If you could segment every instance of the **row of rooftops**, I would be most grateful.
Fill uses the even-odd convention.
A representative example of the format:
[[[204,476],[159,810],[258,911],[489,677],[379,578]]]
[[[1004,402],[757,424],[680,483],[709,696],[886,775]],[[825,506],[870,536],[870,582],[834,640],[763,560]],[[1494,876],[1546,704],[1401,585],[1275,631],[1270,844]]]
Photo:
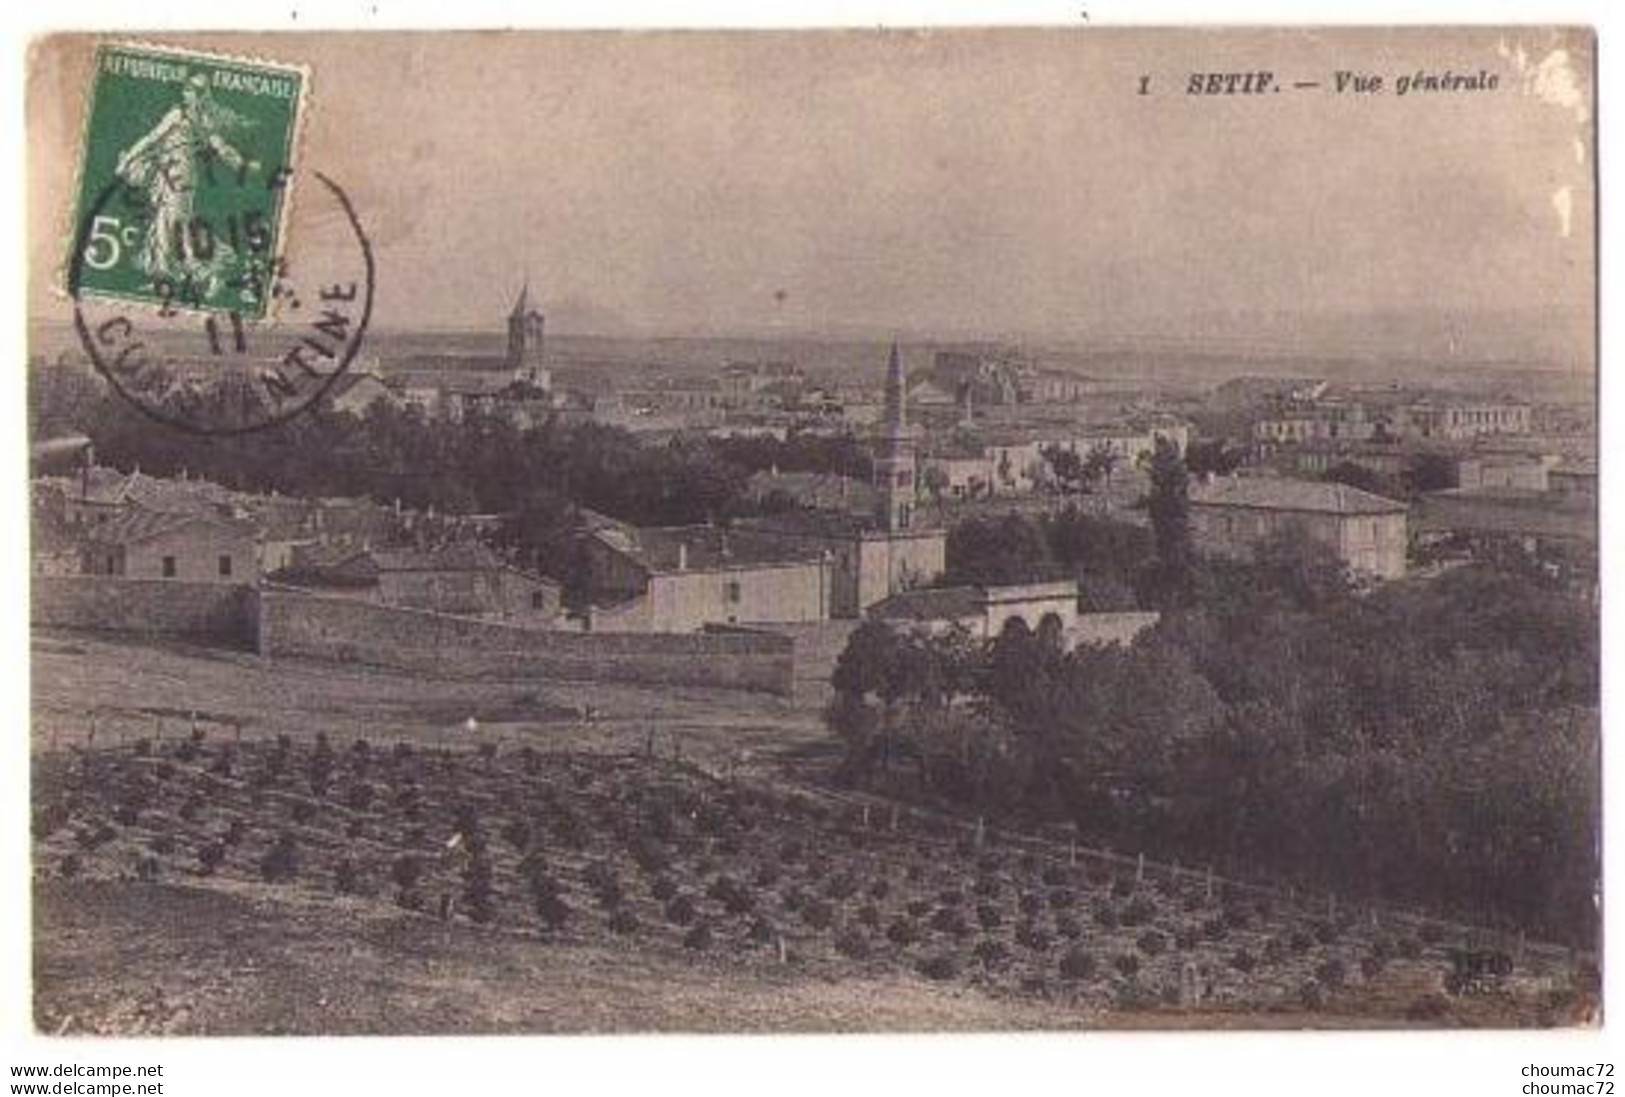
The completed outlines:
[[[930,439],[921,448],[922,456],[949,459],[983,457],[992,449],[1031,446],[1102,443],[1132,439],[1144,439],[1160,432],[1190,430],[1185,420],[1169,415],[1150,415],[1132,419],[1101,422],[1077,422],[1072,420],[1026,424],[1003,424],[960,428],[951,435]]]

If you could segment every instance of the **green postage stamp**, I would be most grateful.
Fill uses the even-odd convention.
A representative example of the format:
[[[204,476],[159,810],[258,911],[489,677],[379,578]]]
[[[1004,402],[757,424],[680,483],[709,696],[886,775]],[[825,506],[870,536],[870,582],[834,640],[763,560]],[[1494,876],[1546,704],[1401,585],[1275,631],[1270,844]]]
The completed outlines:
[[[190,51],[129,44],[109,44],[98,47],[88,106],[67,276],[69,294],[150,303],[161,310],[224,313],[252,320],[265,317],[287,210],[295,142],[309,74],[298,67]]]

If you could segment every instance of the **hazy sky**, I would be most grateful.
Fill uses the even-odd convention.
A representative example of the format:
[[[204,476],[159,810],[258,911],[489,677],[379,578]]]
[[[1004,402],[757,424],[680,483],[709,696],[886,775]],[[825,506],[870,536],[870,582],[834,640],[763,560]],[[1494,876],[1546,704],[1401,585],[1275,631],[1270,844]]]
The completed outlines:
[[[346,187],[379,252],[378,324],[485,324],[505,310],[525,274],[544,304],[566,316],[589,304],[646,329],[863,327],[1050,332],[1200,329],[1203,312],[1590,309],[1594,265],[1590,40],[1527,29],[1509,32],[1021,32],[336,36],[203,37],[192,41],[310,65],[313,78],[303,161]],[[36,50],[29,99],[32,310],[62,315],[46,286],[59,260],[89,62],[88,39],[54,39]],[[1337,69],[1397,75],[1447,69],[1498,73],[1499,91],[1339,97],[1329,89]],[[1280,81],[1321,80],[1322,90],[1212,99],[1183,94],[1189,71],[1271,69]],[[1152,76],[1152,95],[1136,95],[1139,75]]]

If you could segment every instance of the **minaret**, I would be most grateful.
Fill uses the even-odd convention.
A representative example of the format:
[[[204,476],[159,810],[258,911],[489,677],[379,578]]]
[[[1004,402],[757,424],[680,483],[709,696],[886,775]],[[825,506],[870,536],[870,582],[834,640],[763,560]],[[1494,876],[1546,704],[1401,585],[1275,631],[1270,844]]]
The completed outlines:
[[[521,291],[508,318],[508,364],[514,375],[514,380],[534,385],[545,390],[550,389],[550,374],[544,360],[544,340],[545,318],[542,313],[528,305],[528,280]]]
[[[911,528],[915,501],[916,435],[907,423],[906,404],[906,380],[895,340],[891,346],[885,390],[882,433],[873,464],[874,486],[878,495],[876,516],[881,528],[890,533]]]

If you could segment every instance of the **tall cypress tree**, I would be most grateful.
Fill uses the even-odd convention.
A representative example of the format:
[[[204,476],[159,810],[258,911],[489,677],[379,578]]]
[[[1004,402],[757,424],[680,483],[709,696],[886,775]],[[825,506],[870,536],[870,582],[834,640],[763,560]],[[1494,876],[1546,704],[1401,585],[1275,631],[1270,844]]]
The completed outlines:
[[[1176,446],[1166,439],[1158,438],[1151,462],[1149,508],[1157,558],[1151,587],[1157,603],[1167,608],[1175,608],[1187,603],[1192,593],[1192,554],[1188,498],[1188,474],[1185,463]]]

